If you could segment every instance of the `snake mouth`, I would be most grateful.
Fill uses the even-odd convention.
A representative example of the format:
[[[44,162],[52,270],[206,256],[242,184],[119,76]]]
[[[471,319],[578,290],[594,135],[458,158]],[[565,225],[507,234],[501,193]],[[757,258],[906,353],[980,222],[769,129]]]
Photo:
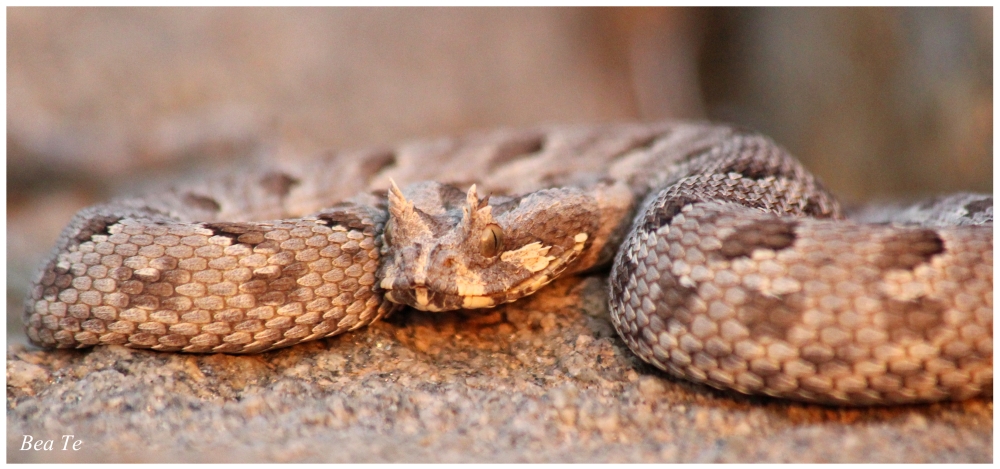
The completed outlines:
[[[418,285],[406,279],[386,279],[381,284],[386,299],[394,303],[408,305],[418,310],[436,312],[464,309],[479,309],[490,308],[514,301],[534,293],[560,275],[578,256],[580,250],[572,250],[549,263],[546,267],[536,272],[512,286],[496,292],[483,292],[484,294],[463,294],[453,291],[442,291],[426,285]]]
[[[557,270],[543,275],[536,274],[510,289],[491,295],[461,295],[433,290],[424,286],[412,286],[407,288],[387,289],[385,293],[385,298],[394,303],[408,305],[422,311],[438,312],[465,309],[478,309],[491,308],[506,303],[515,301],[536,291],[556,277],[566,266]]]
[[[409,288],[386,290],[385,298],[395,303],[408,305],[422,311],[441,312],[462,309],[489,308],[501,304],[492,296],[461,296],[432,290],[423,286],[414,286]]]

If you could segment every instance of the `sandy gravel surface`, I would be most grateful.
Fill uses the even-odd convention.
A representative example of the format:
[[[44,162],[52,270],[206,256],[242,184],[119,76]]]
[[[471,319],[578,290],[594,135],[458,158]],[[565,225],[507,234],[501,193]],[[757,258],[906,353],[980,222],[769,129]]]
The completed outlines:
[[[608,321],[603,276],[559,280],[532,298],[482,315],[420,313],[410,310],[355,333],[256,356],[186,355],[131,350],[123,347],[99,347],[89,351],[44,351],[15,344],[7,350],[7,462],[73,461],[346,462],[992,462],[993,400],[888,408],[842,409],[739,396],[680,381],[638,361],[625,347]],[[37,440],[55,440],[53,451],[20,451],[26,434]],[[79,451],[61,450],[64,434],[82,441]]]

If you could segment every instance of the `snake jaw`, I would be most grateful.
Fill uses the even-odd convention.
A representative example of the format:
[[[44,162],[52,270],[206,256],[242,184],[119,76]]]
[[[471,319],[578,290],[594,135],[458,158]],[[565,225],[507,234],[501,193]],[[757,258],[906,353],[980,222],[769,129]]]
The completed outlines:
[[[385,277],[380,285],[385,291],[386,298],[395,303],[408,305],[420,310],[434,312],[461,309],[477,309],[490,308],[514,301],[532,294],[556,278],[577,259],[584,249],[589,237],[587,233],[582,232],[573,236],[574,246],[556,257],[547,255],[552,247],[535,242],[516,250],[506,252],[504,261],[514,265],[519,265],[532,273],[518,282],[498,291],[488,290],[482,281],[473,281],[466,277],[457,277],[455,283],[447,286],[455,288],[438,289],[429,284],[411,279],[392,276]]]

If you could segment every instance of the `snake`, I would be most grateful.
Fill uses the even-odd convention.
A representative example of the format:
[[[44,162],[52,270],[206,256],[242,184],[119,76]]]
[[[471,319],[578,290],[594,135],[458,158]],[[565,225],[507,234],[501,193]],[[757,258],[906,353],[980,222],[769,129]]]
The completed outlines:
[[[633,354],[670,375],[728,391],[823,404],[852,406],[919,403],[992,396],[992,195],[963,193],[940,196],[911,205],[876,208],[848,216],[834,196],[781,146],[762,134],[736,126],[685,121],[501,129],[354,151],[336,151],[301,159],[269,160],[221,173],[183,179],[169,186],[83,209],[74,216],[35,275],[25,303],[24,324],[30,342],[49,348],[83,348],[106,343],[171,352],[244,354],[267,351],[358,329],[407,306],[426,311],[491,308],[530,295],[560,276],[608,269],[608,307],[614,327]]]

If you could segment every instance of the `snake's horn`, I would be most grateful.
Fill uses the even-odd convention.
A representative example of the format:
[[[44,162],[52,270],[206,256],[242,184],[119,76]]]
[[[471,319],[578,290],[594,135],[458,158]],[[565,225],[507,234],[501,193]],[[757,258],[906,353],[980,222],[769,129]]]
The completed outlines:
[[[391,198],[394,194],[398,199],[405,201],[405,198],[401,190],[392,178],[389,178],[390,184],[390,188],[389,193]]]
[[[388,192],[389,209],[392,216],[400,217],[413,208],[413,204],[405,199],[405,196],[392,178],[390,178],[390,188]]]
[[[469,189],[467,193],[466,205],[463,209],[463,221],[467,226],[471,227],[492,222],[491,207],[487,204],[487,200],[480,200],[478,197],[475,183]]]
[[[467,203],[470,209],[474,211],[477,211],[487,206],[488,205],[491,194],[487,194],[482,200],[478,198],[477,189],[475,184],[473,184],[467,193]]]
[[[467,193],[467,205],[473,212],[479,208],[479,200],[476,191],[476,185],[472,184]]]

